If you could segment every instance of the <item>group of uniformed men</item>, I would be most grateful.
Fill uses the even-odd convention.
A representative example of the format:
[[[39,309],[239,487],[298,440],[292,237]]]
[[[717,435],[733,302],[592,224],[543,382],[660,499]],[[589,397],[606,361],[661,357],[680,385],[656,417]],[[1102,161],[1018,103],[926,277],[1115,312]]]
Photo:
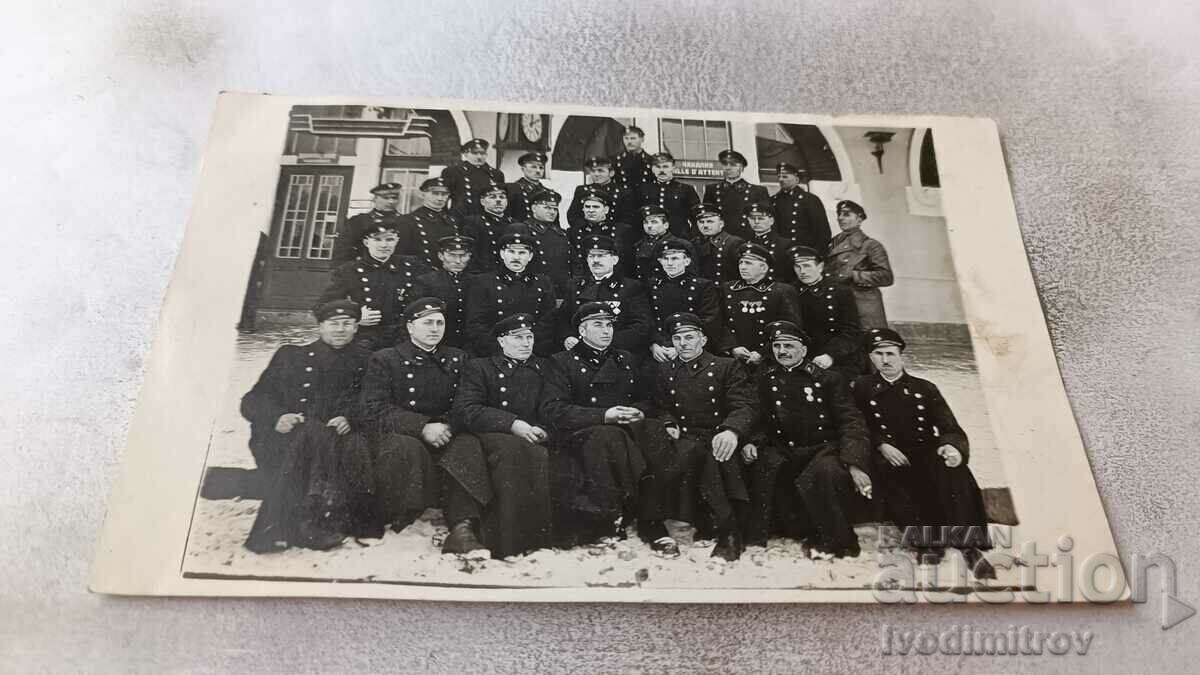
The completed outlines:
[[[519,158],[524,176],[512,184],[486,162],[487,141],[476,139],[462,145],[462,161],[420,185],[423,205],[405,216],[396,212],[400,185],[375,187],[375,209],[350,219],[336,242],[331,282],[316,309],[318,341],[281,347],[241,406],[252,427],[251,448],[259,468],[273,479],[246,546],[262,553],[297,545],[327,550],[350,536],[366,541],[404,528],[428,508],[442,508],[449,530],[442,551],[463,554],[485,550],[497,557],[624,538],[630,525],[661,556],[680,554],[664,521],[676,520],[717,541],[712,555],[729,560],[777,535],[802,539],[813,556],[859,556],[853,524],[875,492],[883,499],[883,515],[905,529],[906,544],[940,556],[946,547],[960,548],[978,577],[992,574],[980,551],[988,547],[981,493],[967,465],[968,439],[935,385],[903,371],[904,338],[887,327],[877,287],[893,282],[885,251],[859,229],[867,213],[853,201],[837,203],[839,235],[833,238],[820,200],[805,189],[803,169],[779,164],[781,190],[773,196],[741,178],[746,158],[731,149],[719,154],[726,180],[708,187],[703,198],[674,178],[672,155],[641,150],[642,130],[628,127],[625,153],[586,161],[591,183],[577,188],[563,223],[559,217],[560,195],[542,184],[547,157],[535,151]]]

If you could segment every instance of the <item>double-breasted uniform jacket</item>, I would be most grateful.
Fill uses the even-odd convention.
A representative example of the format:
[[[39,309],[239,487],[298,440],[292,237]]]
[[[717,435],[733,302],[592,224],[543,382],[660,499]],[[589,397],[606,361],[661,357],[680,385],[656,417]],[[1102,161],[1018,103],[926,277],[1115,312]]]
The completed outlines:
[[[699,235],[692,240],[697,256],[696,262],[699,276],[710,279],[719,283],[740,279],[736,249],[746,240],[723,230],[717,234],[711,237]]]
[[[241,400],[240,412],[251,424],[250,446],[259,465],[279,458],[270,456],[278,443],[285,441],[288,435],[278,433],[274,427],[280,416],[287,413],[302,413],[305,417],[304,424],[322,426],[331,419],[340,416],[346,417],[353,430],[363,422],[359,402],[360,385],[371,351],[352,343],[337,350],[319,340],[303,345],[282,345],[276,352],[254,386]]]
[[[446,305],[445,319],[446,327],[443,344],[453,347],[462,348],[464,343],[465,313],[467,294],[470,281],[475,275],[469,272],[452,273],[444,269],[438,269],[425,273],[415,279],[410,295],[413,300],[430,296],[442,299]]]
[[[795,279],[792,256],[787,252],[794,244],[793,240],[783,237],[773,229],[761,235],[754,235],[748,240],[766,247],[772,256],[771,273],[774,278],[785,283],[789,283]]]
[[[634,153],[622,151],[613,157],[613,167],[614,173],[613,180],[624,190],[636,190],[640,184],[650,182],[654,180],[651,155],[644,150]]]
[[[636,222],[638,217],[636,196],[631,190],[627,190],[615,181],[611,180],[605,184],[593,183],[577,186],[566,214],[567,221],[573,228],[577,228],[584,220],[582,205],[586,197],[599,191],[608,196],[611,202],[609,217],[613,220],[620,222]]]
[[[535,334],[535,349],[538,354],[550,354],[557,350],[554,341],[556,296],[549,277],[527,271],[519,275],[505,268],[495,272],[478,275],[472,281],[467,292],[465,327],[466,348],[475,355],[490,355],[499,352],[499,346],[492,334],[492,327],[497,321],[516,313],[528,313],[536,317]]]
[[[495,214],[483,211],[466,217],[463,224],[463,234],[472,238],[475,242],[468,270],[476,272],[489,272],[495,270],[499,263],[497,256],[499,238],[514,221],[505,214]]]
[[[529,266],[530,271],[547,276],[553,284],[556,297],[560,298],[565,296],[574,265],[574,246],[564,231],[554,223],[547,223],[531,218],[526,221],[510,225],[506,231],[524,234],[535,238],[537,247]]]
[[[371,344],[375,349],[393,345],[402,327],[401,314],[406,303],[412,299],[411,291],[417,277],[430,270],[422,258],[394,254],[385,261],[378,261],[368,254],[334,268],[329,285],[319,300],[318,305],[337,299],[349,299],[367,308],[378,310],[382,313],[379,323],[372,326],[359,326],[356,341]]]
[[[627,406],[637,408],[648,414],[651,410],[649,396],[638,387],[637,366],[631,353],[621,349],[610,348],[600,352],[581,342],[570,350],[561,351],[551,358],[557,367],[548,373],[547,394],[542,405],[542,417],[557,431],[569,433],[591,426],[605,424],[604,411],[614,406]]]
[[[578,337],[577,327],[572,323],[572,316],[578,307],[587,302],[597,301],[607,303],[616,315],[612,345],[614,349],[626,350],[637,356],[637,362],[648,347],[655,327],[645,286],[639,280],[618,277],[614,274],[598,282],[590,273],[585,277],[573,279],[568,294],[559,309],[560,315],[558,337],[559,342],[568,337]]]
[[[761,423],[754,440],[761,445],[777,445],[789,448],[807,448],[833,442],[843,463],[869,472],[871,455],[865,421],[851,395],[848,382],[837,372],[825,370],[807,360],[789,369],[773,361],[758,371],[756,381],[758,395],[762,405]]]
[[[643,232],[642,237],[632,244],[627,255],[623,255],[623,260],[631,260],[630,268],[627,273],[649,284],[661,271],[661,267],[656,256],[656,246],[671,235],[669,231],[661,235],[653,237]]]
[[[479,199],[479,191],[492,182],[502,184],[506,181],[504,174],[498,169],[487,164],[476,166],[467,162],[461,162],[444,168],[441,176],[450,192],[449,211],[460,219],[480,213],[482,209]]]
[[[743,177],[733,181],[724,180],[706,185],[702,202],[713,205],[721,210],[726,230],[735,235],[744,238],[752,236],[745,211],[750,204],[767,201],[770,195],[765,187],[749,183]]]
[[[451,423],[454,428],[477,433],[510,433],[513,421],[520,420],[533,425],[541,425],[543,421],[540,410],[545,384],[546,371],[554,367],[548,360],[533,355],[523,363],[499,354],[492,356],[473,359],[466,365],[451,411]]]
[[[933,382],[905,373],[898,380],[890,383],[877,373],[861,376],[853,382],[853,397],[866,420],[870,435],[870,448],[877,448],[885,442],[908,454],[915,451],[932,451],[944,444],[952,445],[962,454],[964,466],[969,458],[969,443],[966,433],[959,425],[953,413]]]
[[[649,205],[657,205],[666,211],[670,231],[674,236],[687,239],[693,234],[689,216],[691,209],[700,203],[700,197],[693,188],[675,179],[664,182],[656,180],[644,183],[637,187],[637,208]]]
[[[655,328],[652,343],[667,347],[672,346],[671,338],[666,329],[666,319],[676,313],[686,312],[694,314],[703,322],[705,334],[713,348],[718,348],[723,337],[722,309],[720,288],[715,282],[686,271],[673,279],[660,273],[649,284],[650,302],[655,321]]]
[[[889,286],[895,281],[886,250],[882,244],[866,235],[859,227],[833,236],[825,261],[824,272],[837,280],[849,284],[854,292],[862,328],[887,328],[887,322],[882,295],[878,287]]]
[[[832,234],[826,211],[819,197],[797,186],[787,190],[780,190],[770,198],[774,210],[775,228],[781,235],[792,240],[799,245],[807,246],[823,253],[827,250]]]
[[[531,208],[533,195],[546,187],[544,183],[531,181],[523,176],[515,182],[507,183],[505,187],[508,199],[506,214],[515,221],[519,222],[532,218]]]
[[[395,211],[384,211],[373,209],[369,212],[358,214],[348,219],[335,238],[332,259],[335,264],[352,260],[360,255],[366,255],[361,242],[367,233],[382,225],[393,226],[398,229],[402,220],[402,215]]]
[[[470,357],[462,350],[441,345],[432,352],[426,352],[409,341],[376,352],[371,355],[362,384],[362,408],[369,428],[379,433],[396,433],[420,439],[425,424],[437,422],[448,423],[450,409],[459,385],[461,373]]]
[[[862,373],[863,361],[861,336],[862,332],[854,297],[851,288],[825,275],[813,285],[806,285],[797,280],[794,284],[798,295],[800,316],[805,330],[812,340],[808,350],[809,359],[826,354],[833,359],[835,368],[847,378],[847,383]]]
[[[428,266],[435,268],[440,267],[440,262],[437,257],[439,250],[439,243],[440,238],[461,234],[459,219],[446,211],[434,211],[428,207],[422,206],[404,216],[396,251],[401,254],[422,257]]]
[[[766,341],[766,326],[771,322],[785,320],[801,325],[796,290],[792,286],[773,280],[769,275],[754,285],[742,280],[722,284],[724,318],[727,332],[721,351],[727,351],[740,346],[768,357],[769,346]]]
[[[746,369],[734,359],[716,356],[706,351],[688,363],[678,359],[657,364],[654,391],[654,414],[666,424],[679,426],[682,434],[706,436],[727,429],[736,433],[740,442],[747,442],[757,419],[756,408],[758,404],[751,379]]]

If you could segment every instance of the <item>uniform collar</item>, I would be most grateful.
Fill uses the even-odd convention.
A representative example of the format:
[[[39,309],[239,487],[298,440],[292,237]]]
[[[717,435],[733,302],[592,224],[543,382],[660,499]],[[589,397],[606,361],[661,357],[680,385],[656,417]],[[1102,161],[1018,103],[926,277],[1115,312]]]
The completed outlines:
[[[581,339],[577,344],[572,347],[572,352],[578,356],[583,360],[596,366],[601,366],[611,352],[612,349],[598,350],[588,345]]]
[[[518,274],[501,265],[501,269],[498,270],[498,278],[507,284],[511,284],[519,280],[525,283],[530,282],[533,276],[528,267],[526,267],[524,272]]]
[[[731,290],[735,291],[750,288],[761,292],[765,292],[769,291],[774,281],[769,273],[758,282],[754,284],[749,283],[742,279],[732,282]]]
[[[705,368],[713,362],[713,357],[708,351],[702,351],[701,354],[691,361],[687,363],[681,359],[675,359],[676,369],[684,369],[696,372]]]

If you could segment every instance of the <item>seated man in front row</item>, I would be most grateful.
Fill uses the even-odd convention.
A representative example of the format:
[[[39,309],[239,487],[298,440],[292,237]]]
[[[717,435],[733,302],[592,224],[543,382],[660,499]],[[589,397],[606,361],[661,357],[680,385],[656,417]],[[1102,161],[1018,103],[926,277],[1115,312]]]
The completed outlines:
[[[752,443],[743,446],[743,458],[749,463],[751,504],[745,534],[747,545],[766,545],[768,535],[777,533],[806,540],[811,551],[819,555],[855,557],[861,552],[852,524],[856,493],[870,499],[871,483],[868,473],[870,458],[865,421],[850,395],[849,384],[838,373],[821,368],[805,359],[810,338],[791,321],[778,321],[767,326],[767,336],[774,362],[757,372],[757,389],[763,412],[760,426]]]
[[[453,445],[441,463],[460,466],[466,483],[478,485],[488,498],[482,501],[482,540],[495,557],[503,558],[550,546],[552,517],[547,444],[550,436],[538,410],[544,395],[546,371],[554,367],[540,357],[533,355],[535,318],[528,314],[514,314],[496,322],[493,333],[502,353],[494,356],[472,359],[464,372],[451,411],[451,426],[477,436],[478,445],[471,454],[465,444]]]
[[[756,419],[756,399],[747,370],[734,359],[714,356],[703,349],[707,342],[702,321],[695,314],[682,313],[670,317],[667,328],[677,353],[677,359],[657,364],[654,388],[654,408],[674,442],[674,460],[679,470],[662,486],[673,499],[671,517],[685,523],[698,525],[701,532],[713,531],[718,541],[711,555],[731,561],[738,559],[742,553],[741,518],[749,498],[740,461],[732,458],[739,447],[747,441]]]
[[[980,551],[991,547],[981,492],[969,467],[969,440],[934,383],[906,373],[902,353],[907,343],[892,329],[872,329],[865,335],[864,344],[876,373],[859,377],[853,384],[853,395],[869,426],[871,447],[878,451],[876,478],[890,518],[903,531],[902,543],[918,549],[924,558],[940,559],[946,547],[958,548],[977,579],[995,578],[995,570]]]
[[[354,343],[360,306],[345,299],[324,303],[313,312],[319,323],[319,340],[303,345],[283,345],[278,349],[252,389],[241,399],[241,413],[251,424],[250,449],[267,488],[245,546],[256,553],[268,553],[294,546],[323,550],[339,546],[345,536],[340,516],[348,496],[352,501],[361,490],[365,476],[354,469],[362,466],[367,444],[357,429],[359,422],[358,396],[360,381],[370,352]]]
[[[551,357],[558,367],[550,370],[542,411],[555,437],[555,482],[563,544],[587,543],[602,537],[625,538],[625,530],[637,512],[643,485],[654,489],[646,466],[661,467],[668,461],[671,447],[662,423],[645,417],[650,406],[649,397],[638,388],[636,361],[630,353],[613,345],[617,315],[607,302],[588,302],[580,306],[572,319],[577,337],[572,347]],[[656,551],[677,554],[676,544],[662,531],[661,514],[650,514],[659,526],[639,524],[639,533]]]
[[[446,452],[450,443],[462,441],[449,424],[449,411],[468,357],[462,350],[443,344],[447,313],[445,302],[435,297],[422,297],[407,306],[404,312],[408,337],[399,345],[380,350],[371,355],[362,385],[362,402],[365,416],[372,431],[371,498],[353,507],[350,515],[377,538],[389,524],[398,533],[427,508],[439,506],[443,476],[435,470],[434,459]],[[446,521],[452,525],[475,515],[470,507],[455,509],[456,503],[452,498],[446,508]]]

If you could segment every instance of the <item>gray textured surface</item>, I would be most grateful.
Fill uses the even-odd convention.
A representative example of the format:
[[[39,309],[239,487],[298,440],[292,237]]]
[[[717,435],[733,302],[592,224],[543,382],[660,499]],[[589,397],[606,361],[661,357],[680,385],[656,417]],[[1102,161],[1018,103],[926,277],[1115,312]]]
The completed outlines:
[[[1199,267],[1200,104],[1199,11],[1193,2],[1115,2],[1090,8],[1032,0],[1004,3],[840,2],[548,3],[513,8],[499,3],[332,3],[298,14],[306,4],[5,3],[4,118],[0,134],[6,168],[2,314],[4,466],[0,477],[0,656],[8,670],[164,670],[551,669],[888,669],[1182,668],[1200,656],[1200,618],[1161,632],[1158,603],[1117,608],[959,608],[664,606],[472,606],[385,602],[116,599],[88,595],[83,588],[105,502],[137,394],[146,350],[182,232],[215,93],[219,89],[308,94],[379,94],[757,111],[939,113],[995,117],[1003,134],[1018,211],[1065,380],[1122,552],[1167,553],[1179,560],[1181,596],[1200,605],[1200,540],[1189,528],[1198,509],[1197,417]],[[880,626],[939,630],[961,623],[1096,632],[1088,657],[882,657]]]

